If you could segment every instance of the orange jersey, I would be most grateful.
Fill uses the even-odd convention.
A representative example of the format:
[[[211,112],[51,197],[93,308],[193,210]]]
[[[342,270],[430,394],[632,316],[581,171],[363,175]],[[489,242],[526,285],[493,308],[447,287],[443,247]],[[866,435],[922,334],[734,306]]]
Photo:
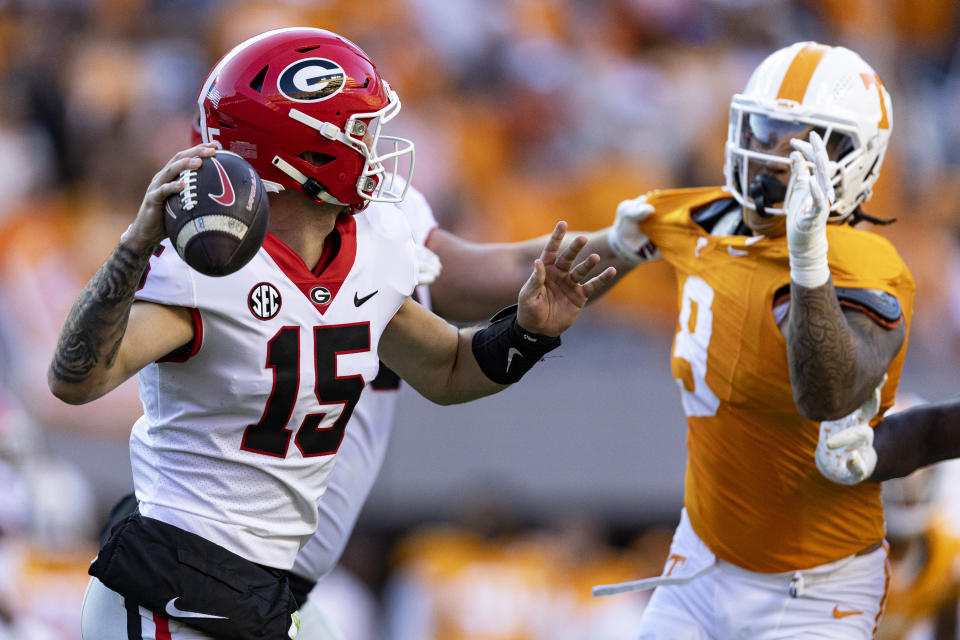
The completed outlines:
[[[773,316],[774,294],[790,282],[786,237],[711,236],[691,218],[691,210],[730,195],[717,187],[650,192],[646,200],[656,211],[640,225],[676,273],[680,313],[672,354],[672,371],[678,383],[688,423],[688,460],[685,488],[685,505],[695,532],[719,558],[754,572],[777,573],[813,567],[854,554],[884,537],[884,526],[879,484],[869,483],[848,487],[831,483],[817,472],[814,456],[820,424],[800,417],[793,401],[785,340]],[[880,236],[842,224],[827,226],[830,268],[835,286],[878,289],[898,298],[906,323],[910,321],[914,288],[912,276],[890,243]],[[906,350],[906,343],[888,368],[888,379],[882,393],[881,411],[892,405]]]
[[[919,573],[911,578],[903,577],[896,562],[892,563],[891,589],[884,614],[878,629],[877,637],[886,640],[906,637],[913,626],[932,619],[942,610],[948,607],[956,607],[960,589],[960,537],[944,520],[938,519],[923,533],[926,543],[926,560]]]

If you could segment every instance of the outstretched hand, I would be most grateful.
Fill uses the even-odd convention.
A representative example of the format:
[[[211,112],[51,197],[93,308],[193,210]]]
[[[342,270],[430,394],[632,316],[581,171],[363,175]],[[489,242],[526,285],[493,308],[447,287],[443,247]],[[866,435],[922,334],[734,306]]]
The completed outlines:
[[[584,280],[600,259],[597,254],[592,254],[575,265],[575,261],[587,242],[586,236],[579,236],[561,250],[561,246],[567,230],[567,222],[558,222],[540,256],[534,263],[534,270],[520,291],[518,302],[517,322],[525,331],[551,336],[558,336],[571,326],[588,300],[598,288],[610,282],[616,274],[616,269],[611,266],[595,277]]]

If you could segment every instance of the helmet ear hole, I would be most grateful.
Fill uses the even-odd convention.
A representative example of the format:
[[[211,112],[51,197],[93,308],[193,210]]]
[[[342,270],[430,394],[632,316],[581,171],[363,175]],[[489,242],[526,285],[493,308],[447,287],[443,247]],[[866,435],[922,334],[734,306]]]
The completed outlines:
[[[262,68],[253,79],[250,84],[251,88],[258,93],[262,93],[262,89],[263,85],[269,66],[267,65]]]
[[[336,160],[337,158],[331,155],[313,151],[306,151],[296,156],[316,167],[322,167]]]

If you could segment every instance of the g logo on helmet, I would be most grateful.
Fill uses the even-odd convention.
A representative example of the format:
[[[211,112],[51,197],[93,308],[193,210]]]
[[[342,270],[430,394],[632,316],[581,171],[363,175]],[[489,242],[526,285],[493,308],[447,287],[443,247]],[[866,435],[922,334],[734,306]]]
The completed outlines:
[[[346,74],[340,65],[328,59],[320,58],[310,58],[295,62],[284,69],[278,77],[278,89],[285,97],[298,102],[316,102],[328,99],[339,93],[345,84]]]

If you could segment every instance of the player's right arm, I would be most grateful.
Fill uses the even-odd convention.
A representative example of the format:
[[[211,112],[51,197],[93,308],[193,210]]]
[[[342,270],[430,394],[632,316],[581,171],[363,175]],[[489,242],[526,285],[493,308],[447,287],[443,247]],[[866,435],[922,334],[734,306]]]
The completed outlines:
[[[437,279],[429,285],[433,311],[449,321],[473,321],[490,315],[493,311],[515,302],[518,291],[529,275],[531,263],[539,256],[548,236],[543,236],[520,242],[504,243],[476,243],[465,240],[441,229],[434,229],[425,246],[439,257],[442,268]],[[583,252],[588,255],[595,254],[600,258],[590,273],[597,276],[611,266],[617,270],[614,278],[601,282],[590,300],[597,299],[624,276],[641,263],[659,258],[659,253],[637,224],[653,212],[653,208],[641,197],[622,202],[618,208],[614,224],[607,228],[584,234],[587,239]]]
[[[588,239],[581,235],[561,249],[567,224],[560,222],[533,264],[533,272],[520,290],[516,309],[505,309],[499,320],[483,328],[457,328],[408,299],[399,309],[386,328],[378,345],[379,355],[383,362],[425,397],[441,405],[464,402],[497,392],[514,382],[547,352],[559,344],[559,337],[573,322],[596,289],[615,277],[615,268],[608,268],[592,279],[588,275],[600,258],[593,254],[577,264],[577,258]]]
[[[183,169],[200,167],[202,157],[213,156],[216,146],[204,143],[178,153],[153,177],[136,218],[116,248],[78,296],[66,317],[48,372],[48,385],[55,396],[70,404],[83,404],[104,395],[148,364],[192,340],[194,330],[190,314],[186,309],[134,301],[134,295],[154,248],[165,236],[161,210],[167,197],[182,190],[184,184],[177,178]]]

